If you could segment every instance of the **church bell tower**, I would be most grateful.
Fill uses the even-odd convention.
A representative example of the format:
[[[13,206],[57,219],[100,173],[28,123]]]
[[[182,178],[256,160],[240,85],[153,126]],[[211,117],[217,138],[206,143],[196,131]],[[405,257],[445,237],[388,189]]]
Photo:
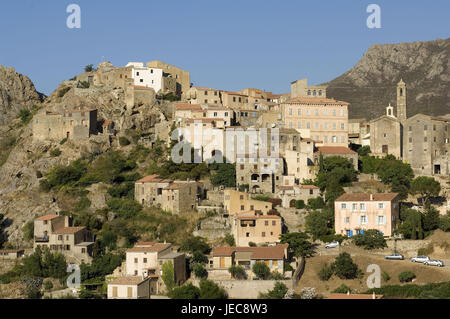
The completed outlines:
[[[397,117],[400,121],[402,124],[406,119],[407,118],[406,111],[406,85],[401,78],[400,82],[398,82],[397,87]]]

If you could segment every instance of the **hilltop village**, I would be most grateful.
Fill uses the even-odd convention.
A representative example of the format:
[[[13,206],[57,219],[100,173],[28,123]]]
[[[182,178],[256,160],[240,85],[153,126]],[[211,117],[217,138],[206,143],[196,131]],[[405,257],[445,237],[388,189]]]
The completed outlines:
[[[400,78],[394,88],[396,99],[375,119],[349,119],[349,103],[327,95],[327,86],[310,86],[305,78],[290,82],[290,92],[280,94],[247,87],[237,92],[192,85],[190,71],[159,61],[131,62],[119,68],[106,61],[95,67],[87,65],[85,72],[64,83],[50,98],[58,101],[71,94],[75,100],[106,93],[116,95],[122,113],[107,109],[100,99],[98,105],[71,105],[70,100],[62,108],[48,107],[44,101],[28,118],[34,145],[51,145],[49,158],[63,158],[65,152],[72,154],[54,167],[49,165],[35,177],[41,192],[50,195],[53,202],[63,201],[66,208],[39,213],[23,226],[23,247],[16,247],[5,238],[0,244],[0,260],[13,266],[0,276],[0,282],[9,285],[29,277],[42,278],[38,288],[27,286],[25,295],[51,298],[68,296],[84,298],[133,299],[166,298],[364,298],[370,299],[389,297],[390,290],[365,286],[366,266],[371,263],[379,264],[383,272],[383,286],[408,283],[450,282],[450,236],[450,114],[438,117],[420,114],[407,117],[408,85]],[[73,289],[66,284],[66,264],[77,264],[81,270],[81,285]],[[27,271],[32,259],[40,262],[39,270]],[[405,259],[418,256],[425,258],[416,265]],[[90,148],[93,144],[107,145],[105,150]],[[91,153],[81,156],[81,149],[88,147]],[[432,267],[438,261],[444,267]]]

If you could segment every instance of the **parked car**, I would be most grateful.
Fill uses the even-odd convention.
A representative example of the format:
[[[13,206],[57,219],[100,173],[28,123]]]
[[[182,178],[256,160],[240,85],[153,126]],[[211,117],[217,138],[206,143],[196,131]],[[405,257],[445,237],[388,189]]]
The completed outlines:
[[[416,257],[412,257],[411,260],[413,262],[420,263],[424,263],[430,260],[431,259],[427,256],[418,256]]]
[[[441,260],[437,260],[431,259],[429,260],[424,262],[424,265],[426,265],[442,267],[444,266],[443,262]]]
[[[400,254],[396,253],[393,254],[385,256],[385,259],[392,260],[404,260],[404,256]]]
[[[334,248],[339,246],[340,245],[339,242],[335,241],[330,243],[329,243],[324,247],[328,249],[329,248]]]

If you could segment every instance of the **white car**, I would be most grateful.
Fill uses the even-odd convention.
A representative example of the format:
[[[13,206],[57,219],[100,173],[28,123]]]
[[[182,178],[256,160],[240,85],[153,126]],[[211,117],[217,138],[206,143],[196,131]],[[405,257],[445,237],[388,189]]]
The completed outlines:
[[[340,245],[339,242],[335,241],[335,242],[328,243],[325,247],[326,249],[330,248],[334,248],[339,246]]]
[[[385,256],[385,259],[392,260],[403,260],[404,258],[404,256],[400,254],[396,253],[393,254]]]
[[[424,263],[430,261],[430,258],[427,256],[418,256],[416,257],[412,257],[411,260],[413,262],[420,263]]]
[[[425,264],[423,265],[427,265],[434,266],[443,267],[444,265],[442,261],[438,260],[432,260],[432,259],[423,263]]]

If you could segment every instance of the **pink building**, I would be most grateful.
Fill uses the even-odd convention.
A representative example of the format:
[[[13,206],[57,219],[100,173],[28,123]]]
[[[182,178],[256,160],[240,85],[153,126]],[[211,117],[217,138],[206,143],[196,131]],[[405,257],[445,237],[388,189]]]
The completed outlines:
[[[335,230],[336,234],[342,234],[350,237],[357,234],[362,233],[366,230],[375,229],[382,233],[386,237],[391,237],[393,232],[397,225],[399,218],[399,199],[397,193],[381,193],[375,194],[356,193],[352,194],[344,194],[335,200]]]

